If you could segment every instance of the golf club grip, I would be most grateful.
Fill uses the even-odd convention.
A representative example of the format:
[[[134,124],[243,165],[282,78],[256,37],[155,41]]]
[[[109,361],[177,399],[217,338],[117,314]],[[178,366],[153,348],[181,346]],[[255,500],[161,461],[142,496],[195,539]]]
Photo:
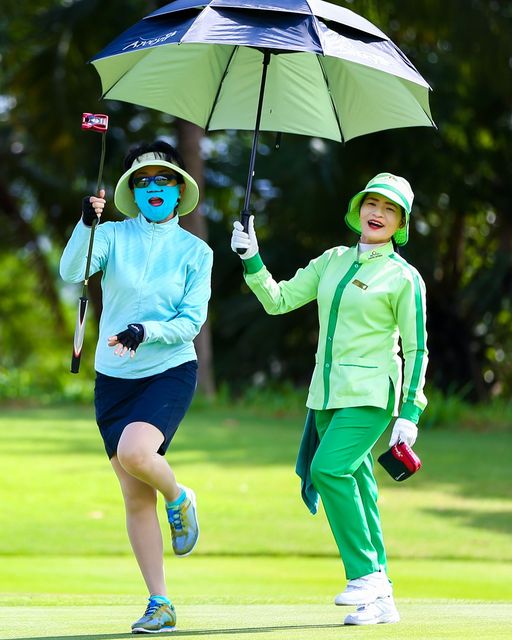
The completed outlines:
[[[81,352],[77,355],[73,352],[71,363],[70,372],[75,374],[79,373],[80,362],[81,358]]]
[[[244,232],[248,233],[249,231],[249,225],[250,213],[247,211],[242,211],[241,214],[241,224],[242,222]],[[245,249],[240,248],[236,250],[238,254],[241,255],[245,254],[247,250]]]

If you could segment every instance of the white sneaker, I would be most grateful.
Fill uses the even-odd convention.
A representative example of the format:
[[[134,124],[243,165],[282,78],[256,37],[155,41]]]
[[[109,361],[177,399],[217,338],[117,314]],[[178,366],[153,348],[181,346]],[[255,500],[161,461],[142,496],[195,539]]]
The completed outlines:
[[[385,572],[375,572],[349,581],[344,591],[335,596],[335,604],[339,606],[345,606],[364,605],[372,603],[378,598],[389,596],[392,594],[392,587]]]
[[[345,618],[344,625],[368,625],[386,623],[394,623],[399,622],[400,618],[394,602],[393,597],[390,595],[378,599],[372,603],[358,607],[355,613],[350,614]]]

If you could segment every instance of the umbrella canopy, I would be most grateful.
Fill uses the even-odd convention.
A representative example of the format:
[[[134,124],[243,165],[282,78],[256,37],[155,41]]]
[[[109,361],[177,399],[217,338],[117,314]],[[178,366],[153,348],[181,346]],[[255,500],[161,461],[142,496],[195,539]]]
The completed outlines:
[[[176,0],[151,14],[120,35],[91,61],[101,77],[103,97],[142,105],[186,119],[208,130],[233,129],[276,131],[316,136],[341,141],[381,130],[412,126],[433,126],[428,100],[430,87],[407,58],[386,35],[367,20],[348,10],[321,0],[213,0],[209,1]]]

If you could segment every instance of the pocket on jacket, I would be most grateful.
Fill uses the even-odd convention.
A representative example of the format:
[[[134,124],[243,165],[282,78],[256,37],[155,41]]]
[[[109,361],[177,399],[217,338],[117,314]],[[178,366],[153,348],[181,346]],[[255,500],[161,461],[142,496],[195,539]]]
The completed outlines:
[[[379,369],[378,365],[370,363],[365,359],[361,358],[352,359],[338,363],[339,367],[352,367],[366,369]]]
[[[332,382],[332,391],[337,395],[347,396],[358,400],[358,404],[362,403],[375,406],[386,406],[389,390],[389,374],[385,368],[365,359],[356,358],[336,363],[333,367],[334,380]]]

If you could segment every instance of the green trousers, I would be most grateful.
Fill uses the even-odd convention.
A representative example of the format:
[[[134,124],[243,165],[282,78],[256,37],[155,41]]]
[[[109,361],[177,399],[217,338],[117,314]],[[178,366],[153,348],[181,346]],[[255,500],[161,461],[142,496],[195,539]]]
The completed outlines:
[[[394,401],[392,386],[387,408],[359,407],[315,411],[315,420],[320,442],[311,464],[311,476],[313,484],[320,495],[327,517],[344,565],[347,579],[354,579],[385,568],[387,564],[379,512],[377,504],[378,489],[373,472],[373,461],[371,449],[390,423]]]

